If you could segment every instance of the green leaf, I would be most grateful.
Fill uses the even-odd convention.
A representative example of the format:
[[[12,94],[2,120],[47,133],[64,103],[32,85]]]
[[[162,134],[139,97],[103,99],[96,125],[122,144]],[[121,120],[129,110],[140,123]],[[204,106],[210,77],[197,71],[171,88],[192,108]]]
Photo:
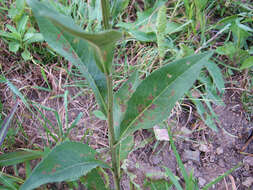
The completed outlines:
[[[98,169],[93,169],[92,171],[88,173],[85,177],[86,181],[88,184],[87,183],[87,188],[90,190],[104,190],[108,189],[106,188],[103,180],[101,176],[98,171]]]
[[[14,2],[11,6],[11,9],[9,9],[8,15],[16,22],[21,18],[24,12],[25,6],[25,0],[16,0],[15,3]]]
[[[115,138],[118,139],[119,137],[120,130],[119,126],[121,121],[122,120],[125,113],[126,112],[127,102],[131,97],[140,83],[138,72],[137,71],[133,73],[129,78],[114,95],[113,113],[114,119],[114,124]]]
[[[72,19],[68,18],[57,13],[46,5],[45,3],[41,3],[36,0],[27,0],[28,4],[32,7],[33,12],[38,23],[40,31],[45,39],[52,48],[58,53],[63,56],[77,67],[82,74],[86,78],[96,97],[96,99],[103,113],[106,113],[106,95],[107,91],[105,75],[100,71],[96,63],[94,52],[87,41],[63,31],[54,24],[47,18],[40,13],[50,13],[58,17],[55,18],[65,19],[61,20],[70,26],[69,27],[81,29],[75,25]]]
[[[233,55],[237,52],[238,48],[231,42],[229,42],[225,44],[224,45],[217,48],[216,51],[218,54],[223,55]]]
[[[24,40],[25,44],[28,44],[36,42],[40,42],[44,41],[43,35],[40,33],[26,33],[24,36],[23,42]]]
[[[200,100],[196,99],[192,99],[192,100],[194,103],[197,109],[197,111],[201,118],[207,126],[216,132],[218,132],[218,129],[214,121],[215,117],[214,119],[207,111],[204,107],[204,106]]]
[[[31,59],[31,55],[29,51],[26,49],[21,53],[22,58],[26,61]]]
[[[17,30],[17,32],[21,34],[22,36],[24,34],[26,30],[26,26],[29,18],[27,15],[23,15],[18,23]]]
[[[86,174],[98,166],[109,168],[109,166],[99,160],[95,159],[96,151],[92,149],[86,144],[79,143],[75,142],[64,142],[53,149],[36,167],[31,174],[27,181],[21,186],[20,190],[28,190],[33,189],[40,186],[40,185],[52,182],[60,182],[66,180],[74,180]]]
[[[16,42],[9,42],[9,50],[14,53],[15,53],[19,50],[20,46],[20,43]]]
[[[165,55],[166,49],[165,36],[167,20],[166,16],[166,9],[167,9],[165,5],[164,5],[162,6],[161,6],[158,12],[157,20],[156,24],[157,32],[157,39],[158,49],[160,60],[161,61],[162,61]]]
[[[219,91],[223,94],[224,92],[225,87],[224,82],[225,84],[221,70],[214,62],[210,61],[209,60],[205,66],[212,77],[213,80],[215,84]]]
[[[180,184],[179,182],[179,178],[173,174],[171,170],[169,168],[165,168],[166,174],[170,179],[172,183],[173,183],[177,190],[183,190],[183,189]]]
[[[115,47],[116,42],[121,38],[122,38],[122,33],[118,31],[114,30],[109,30],[104,32],[96,33],[96,34],[84,32],[79,26],[75,25],[73,20],[69,17],[60,14],[52,10],[48,9],[39,9],[37,14],[50,20],[51,20],[54,25],[60,27],[62,31],[68,32],[70,34],[74,37],[79,38],[87,42],[92,49],[94,50],[96,58],[96,62],[98,66],[102,72],[109,73],[111,72],[111,68],[113,56],[113,51]],[[28,0],[29,4],[32,0]]]
[[[129,0],[115,0],[110,3],[112,3],[111,8],[112,6],[111,11],[111,13],[112,19],[116,19],[118,15],[122,13],[124,9],[126,9],[129,3]]]
[[[119,146],[119,160],[118,160],[119,162],[122,161],[127,158],[129,153],[130,153],[134,146],[134,137],[131,135],[129,136],[122,141]]]
[[[188,91],[193,84],[197,78],[199,74],[202,67],[211,56],[213,52],[209,52],[201,54],[195,55],[178,60],[168,64],[150,74],[137,88],[133,95],[129,100],[127,105],[127,109],[123,119],[120,125],[120,139],[124,138],[128,135],[137,130],[142,128],[150,128],[165,119],[169,115],[171,110],[174,106],[177,101]]]
[[[149,188],[151,190],[169,190],[169,187],[173,184],[169,184],[166,180],[156,180],[154,181],[147,181],[144,185],[144,186]]]
[[[44,155],[44,153],[39,151],[19,151],[15,152],[7,153],[0,155],[0,166],[8,166],[17,164],[22,163],[26,161],[32,160],[40,158]]]
[[[153,7],[146,10],[142,12],[137,12],[137,19],[135,22],[131,23],[128,23],[120,22],[116,25],[119,27],[126,29],[128,33],[129,33],[138,40],[140,41],[147,42],[152,42],[156,41],[156,27],[154,23],[156,23],[157,14],[157,10],[158,8],[166,3],[167,2],[163,0],[159,0],[158,2],[157,0]]]
[[[249,67],[253,67],[253,56],[248,57],[246,60],[245,59],[241,66],[240,68],[241,70],[251,68]]]
[[[99,110],[94,110],[93,113],[96,117],[102,120],[107,120],[107,118],[104,114],[104,113]]]
[[[4,123],[0,123],[1,124],[0,127],[1,125],[0,130],[0,146],[1,146],[6,136],[9,126],[10,123],[13,117],[15,112],[16,112],[18,106],[18,102],[17,101],[15,105],[12,109],[11,113],[7,116],[3,122]],[[0,155],[0,159],[1,161],[1,157]],[[0,164],[1,166],[1,162],[0,160]]]

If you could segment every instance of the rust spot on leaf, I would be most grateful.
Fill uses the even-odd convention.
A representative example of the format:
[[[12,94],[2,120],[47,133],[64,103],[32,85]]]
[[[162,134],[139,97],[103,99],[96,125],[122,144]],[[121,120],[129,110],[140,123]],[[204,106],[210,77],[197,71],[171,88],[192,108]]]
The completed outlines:
[[[141,124],[143,121],[144,121],[142,117],[141,117],[138,119]]]
[[[46,175],[46,171],[42,171],[42,174]]]
[[[174,96],[175,95],[175,91],[173,89],[171,92],[171,96]]]
[[[148,97],[148,100],[153,100],[154,98],[154,97],[151,93]]]
[[[55,173],[56,172],[56,168],[53,168],[51,172],[51,173]]]
[[[173,76],[169,74],[168,75],[167,73],[167,77],[170,78]]]
[[[135,121],[134,126],[137,126],[139,122],[137,121]]]
[[[153,110],[157,107],[155,106],[157,105],[153,104],[147,109],[149,110]]]
[[[131,93],[133,93],[132,87],[132,83],[129,83],[128,86],[128,91]]]
[[[81,157],[86,157],[88,155],[86,154],[81,153],[80,156]]]
[[[104,62],[107,58],[107,52],[105,51],[103,51],[103,56]]]
[[[76,53],[72,50],[72,55],[74,59],[77,59],[78,57]]]
[[[69,45],[67,46],[63,45],[63,50],[67,52],[69,52],[70,46]]]
[[[190,62],[186,62],[187,65],[190,65],[192,63]]]
[[[57,41],[59,41],[61,37],[62,33],[60,32],[57,36],[56,42]]]
[[[139,120],[140,124],[141,123],[145,120],[143,120],[145,117],[144,113],[142,113],[138,120]]]
[[[139,104],[137,108],[138,110],[138,112],[142,112],[144,108],[144,105],[140,104]]]
[[[73,43],[75,43],[79,42],[79,39],[77,38],[76,37],[73,41]]]
[[[126,105],[122,104],[120,104],[120,106],[121,112],[125,112],[126,110]]]

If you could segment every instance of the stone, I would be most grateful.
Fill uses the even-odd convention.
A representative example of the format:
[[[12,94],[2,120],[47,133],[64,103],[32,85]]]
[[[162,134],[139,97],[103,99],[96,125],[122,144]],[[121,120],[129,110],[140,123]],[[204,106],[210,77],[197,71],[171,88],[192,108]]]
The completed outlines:
[[[224,151],[222,147],[218,147],[216,150],[216,152],[218,155],[223,154]]]
[[[206,184],[206,180],[204,178],[200,177],[198,179],[198,183],[200,187],[202,187]]]
[[[246,180],[241,184],[247,187],[248,188],[252,187],[253,181],[253,177],[247,177]]]
[[[204,144],[201,144],[199,148],[200,151],[203,152],[208,152],[209,150],[208,146]]]
[[[243,163],[249,165],[249,166],[253,166],[253,157],[249,156],[247,156],[243,159]]]
[[[195,161],[199,163],[200,161],[200,152],[198,150],[194,151],[188,150],[184,150],[183,155],[184,160],[190,160]]]

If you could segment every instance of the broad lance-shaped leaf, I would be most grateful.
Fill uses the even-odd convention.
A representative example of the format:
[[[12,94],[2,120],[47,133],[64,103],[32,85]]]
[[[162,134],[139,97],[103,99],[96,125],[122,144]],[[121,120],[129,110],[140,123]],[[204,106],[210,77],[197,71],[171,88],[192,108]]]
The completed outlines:
[[[17,164],[26,162],[27,161],[37,159],[43,157],[46,153],[38,151],[33,151],[29,150],[31,151],[20,151],[7,153],[0,155],[0,166],[8,166]]]
[[[197,78],[203,66],[211,56],[213,52],[209,52],[201,54],[195,55],[178,60],[168,64],[150,74],[137,88],[130,99],[127,105],[127,109],[123,119],[120,125],[120,140],[126,138],[126,136],[135,131],[142,128],[150,128],[163,120],[169,115],[171,110],[174,106],[177,101],[188,91],[193,84]]]
[[[101,71],[105,73],[110,73],[111,71],[111,65],[113,57],[113,51],[115,47],[116,42],[122,37],[122,33],[118,31],[114,30],[109,30],[104,32],[98,33],[88,33],[83,30],[79,27],[75,25],[73,20],[66,16],[59,14],[56,12],[51,10],[45,9],[40,9],[38,13],[38,14],[47,18],[53,22],[55,26],[61,27],[62,31],[63,31],[67,32],[75,37],[82,39],[88,42],[89,46],[94,50],[95,50],[95,54],[96,62]]]
[[[128,101],[131,97],[132,95],[135,91],[140,82],[139,76],[137,71],[136,70],[129,78],[120,88],[114,95],[114,105],[113,109],[114,121],[114,130],[116,139],[120,138],[119,137],[120,130],[119,125],[121,121],[122,120],[126,110],[126,106]],[[118,158],[117,163],[120,169],[120,161],[124,160],[128,155],[132,148],[134,144],[134,141],[133,136],[129,136],[129,137],[122,141],[118,147],[117,148],[117,153],[118,155],[117,160]]]
[[[56,19],[62,19],[62,22],[66,22],[70,27],[80,31],[80,27],[76,26],[71,18],[61,15],[55,11],[48,7],[46,3],[42,3],[35,0],[27,0],[27,2],[31,7],[40,29],[40,31],[50,46],[58,53],[63,56],[77,67],[82,74],[86,78],[96,97],[96,99],[103,113],[106,113],[106,92],[107,94],[106,79],[104,73],[100,70],[96,64],[94,48],[91,47],[87,41],[81,38],[71,34],[68,32],[63,32],[62,29],[57,26],[48,19],[45,15],[46,13],[50,13],[56,16]]]
[[[119,125],[126,111],[127,105],[128,100],[131,98],[132,94],[133,94],[140,83],[138,72],[136,71],[131,75],[127,81],[123,83],[123,84],[119,89],[114,95],[113,113],[114,119],[114,128],[116,140],[120,137],[119,136],[120,130]]]
[[[98,166],[106,168],[110,167],[108,165],[99,160],[95,159],[97,152],[89,147],[87,144],[85,144],[74,142],[64,142],[53,149],[36,167],[31,174],[27,181],[21,186],[20,190],[28,190],[33,189],[47,183],[56,182],[60,182],[66,180],[75,180],[82,176],[86,174],[90,171]]]

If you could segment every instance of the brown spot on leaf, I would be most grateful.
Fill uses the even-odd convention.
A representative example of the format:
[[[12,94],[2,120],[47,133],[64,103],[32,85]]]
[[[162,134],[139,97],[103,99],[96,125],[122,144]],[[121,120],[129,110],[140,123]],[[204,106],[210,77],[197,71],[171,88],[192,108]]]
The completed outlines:
[[[84,157],[88,155],[82,153],[81,152],[80,157]]]
[[[148,97],[148,100],[153,100],[154,98],[154,97],[151,93]]]
[[[57,36],[56,42],[57,41],[59,41],[61,37],[62,33],[60,32]]]
[[[46,171],[42,171],[42,174],[46,175]]]
[[[73,43],[77,43],[79,40],[80,39],[76,38],[73,40]]]
[[[103,51],[103,56],[104,62],[107,58],[107,52],[105,51]]]
[[[140,104],[139,104],[137,108],[138,110],[138,112],[142,112],[144,108],[144,105]]]
[[[145,120],[143,120],[145,116],[144,113],[142,113],[138,120],[139,120],[140,124],[141,123]]]
[[[153,110],[157,107],[155,106],[157,105],[153,104],[147,109],[149,110]]]
[[[70,46],[67,46],[63,45],[63,50],[67,52],[69,52]]]
[[[124,104],[120,104],[120,108],[121,112],[125,112],[126,110],[126,105]]]
[[[167,77],[170,78],[173,76],[169,74],[168,75],[167,73]]]
[[[72,50],[72,55],[74,59],[77,59],[78,57],[76,53]]]
[[[56,172],[56,168],[53,168],[51,172],[51,173],[55,173]]]
[[[141,124],[143,121],[144,121],[142,117],[141,117],[138,119]]]
[[[192,63],[190,62],[186,62],[187,65],[190,65]]]
[[[132,87],[132,83],[130,83],[128,84],[129,88],[128,86],[128,91],[131,93],[133,93]]]
[[[174,96],[175,95],[175,91],[173,89],[171,92],[171,96]]]

